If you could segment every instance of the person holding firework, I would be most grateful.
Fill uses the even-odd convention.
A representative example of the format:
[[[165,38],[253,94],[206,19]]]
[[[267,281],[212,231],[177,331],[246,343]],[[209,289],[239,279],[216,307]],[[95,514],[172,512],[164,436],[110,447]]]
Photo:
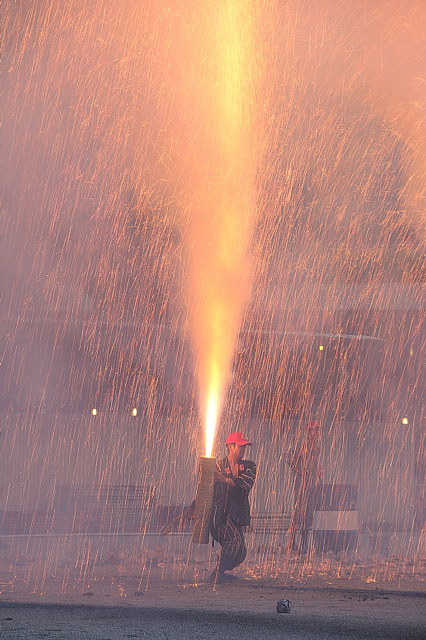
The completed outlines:
[[[237,577],[226,572],[233,570],[243,562],[247,552],[244,535],[244,531],[250,524],[250,513],[249,494],[256,479],[256,466],[254,462],[244,459],[247,447],[253,444],[240,432],[233,432],[226,438],[227,456],[217,461],[214,479],[214,489],[213,502],[210,518],[210,532],[213,542],[218,542],[221,546],[217,565],[210,578],[213,583],[221,583],[233,580]],[[185,515],[190,518],[194,516],[195,500]]]

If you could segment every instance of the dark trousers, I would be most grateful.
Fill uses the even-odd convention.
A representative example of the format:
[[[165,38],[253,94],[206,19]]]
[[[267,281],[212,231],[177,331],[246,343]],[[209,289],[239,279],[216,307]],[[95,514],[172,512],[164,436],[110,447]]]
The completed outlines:
[[[232,520],[228,519],[226,524],[211,529],[211,534],[213,539],[221,544],[221,551],[219,559],[219,571],[222,572],[228,570],[232,570],[243,562],[246,556],[247,552],[242,528],[236,525]]]
[[[318,509],[320,504],[322,484],[313,484],[307,483],[302,485],[296,483],[295,492],[296,497],[294,514],[290,537],[291,546],[299,551],[306,552],[308,547],[308,536],[313,524],[313,520],[314,510]],[[296,547],[295,540],[295,532],[300,532],[301,539],[300,542],[300,547]]]

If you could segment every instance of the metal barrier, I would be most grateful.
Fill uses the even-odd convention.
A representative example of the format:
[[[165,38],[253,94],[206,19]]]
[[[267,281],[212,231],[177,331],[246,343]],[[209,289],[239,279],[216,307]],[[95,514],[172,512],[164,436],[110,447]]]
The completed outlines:
[[[252,515],[251,520],[250,530],[255,533],[276,533],[287,532],[290,526],[292,517],[291,514],[283,513],[273,513],[259,512]]]

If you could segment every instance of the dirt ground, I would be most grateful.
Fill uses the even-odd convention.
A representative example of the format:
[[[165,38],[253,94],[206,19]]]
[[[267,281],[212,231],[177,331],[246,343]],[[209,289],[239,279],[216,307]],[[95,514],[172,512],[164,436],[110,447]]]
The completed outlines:
[[[124,638],[229,638],[377,638],[426,639],[426,586],[423,560],[358,558],[333,555],[289,557],[280,552],[266,558],[264,549],[252,546],[246,562],[234,572],[239,578],[232,583],[214,586],[208,582],[209,573],[215,565],[217,549],[193,547],[187,538],[160,537],[144,540],[123,537],[112,540],[93,536],[69,539],[57,537],[1,539],[0,548],[0,637],[12,640],[86,638],[90,640],[118,640]],[[277,601],[285,598],[291,601],[290,614],[276,613]]]
[[[125,638],[173,638],[177,640],[193,638],[310,638],[327,639],[360,638],[418,640],[426,639],[426,595],[401,595],[378,591],[370,592],[300,588],[244,579],[214,588],[209,584],[189,584],[152,578],[147,590],[141,591],[136,580],[125,580],[126,591],[119,596],[104,589],[85,593],[80,597],[60,596],[46,593],[42,596],[36,594],[0,596],[0,636],[9,640],[45,638],[53,640],[67,640],[71,638],[86,638],[90,640],[121,640]],[[277,613],[276,604],[280,598],[288,598],[291,602],[290,614]],[[80,603],[85,598],[86,606]]]

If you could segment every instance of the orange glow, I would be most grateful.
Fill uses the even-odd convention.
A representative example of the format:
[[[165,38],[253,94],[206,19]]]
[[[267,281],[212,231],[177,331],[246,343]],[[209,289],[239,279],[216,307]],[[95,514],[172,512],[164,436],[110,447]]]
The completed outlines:
[[[185,253],[185,295],[189,313],[189,336],[195,357],[200,408],[206,434],[207,457],[211,455],[216,429],[230,376],[231,363],[243,310],[251,289],[251,272],[249,249],[256,207],[255,168],[259,156],[257,119],[255,89],[259,74],[259,44],[256,38],[258,4],[251,1],[227,0],[223,2],[210,1],[194,8],[184,17],[187,30],[184,37],[179,33],[181,48],[176,54],[174,109],[186,115],[179,135],[164,143],[179,172],[176,176],[172,171],[171,181],[179,193],[179,218]]]
[[[220,362],[220,357],[217,351],[212,356],[206,406],[205,419],[205,430],[206,452],[206,457],[211,457],[212,455],[214,441],[221,403],[221,396],[220,398],[222,380],[221,371],[218,365],[218,358]],[[217,333],[217,344],[220,345],[220,335]]]
[[[212,388],[209,393],[208,397],[206,417],[206,457],[211,457],[212,453],[217,423],[218,415],[218,404],[219,406],[217,390]]]
[[[117,573],[97,561],[104,545],[75,544],[75,537],[97,521],[106,535],[151,529],[154,504],[169,502],[171,477],[176,503],[184,499],[195,476],[195,456],[221,453],[221,434],[241,429],[254,437],[255,448],[246,452],[260,466],[252,506],[262,545],[254,544],[242,571],[256,578],[328,586],[340,579],[357,588],[372,580],[398,590],[425,590],[426,529],[422,516],[426,484],[426,433],[424,429],[424,283],[426,279],[426,1],[252,0],[130,2],[36,0],[2,3],[0,74],[4,77],[0,110],[0,252],[4,256],[2,318],[7,339],[2,350],[2,402],[7,408],[1,428],[0,487],[5,487],[2,533],[13,532],[8,553],[0,554],[0,570],[22,555],[16,515],[23,534],[48,531],[68,534],[31,543],[3,590],[59,595],[81,593],[81,586]],[[294,476],[285,454],[306,438],[306,424],[313,419],[324,425],[319,445],[324,484],[345,482],[356,486],[363,544],[347,553],[292,554],[288,544],[294,528]],[[189,561],[180,544],[176,553],[166,544],[161,578],[191,584],[203,578],[205,567]],[[153,559],[145,534],[123,550],[120,573],[135,576],[135,559]],[[137,563],[141,588],[148,588],[153,562]],[[175,531],[184,532],[186,519],[176,518]]]

